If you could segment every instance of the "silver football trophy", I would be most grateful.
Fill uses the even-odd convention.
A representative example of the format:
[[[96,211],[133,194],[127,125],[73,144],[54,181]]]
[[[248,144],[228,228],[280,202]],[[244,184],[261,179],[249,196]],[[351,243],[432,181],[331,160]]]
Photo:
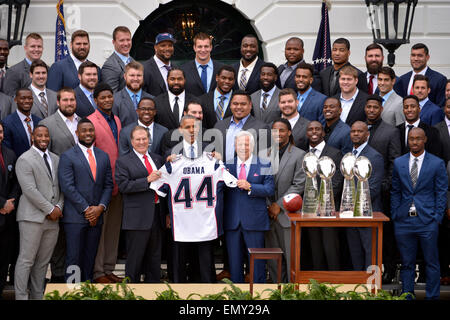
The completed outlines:
[[[335,218],[336,216],[335,206],[333,192],[332,182],[331,180],[336,170],[336,166],[334,162],[330,157],[324,156],[319,159],[318,166],[318,172],[321,178],[321,181],[319,193],[319,201],[318,216],[323,217],[330,217]]]
[[[308,152],[304,157],[302,164],[303,169],[306,174],[306,178],[303,199],[302,211],[302,215],[307,216],[314,217],[317,215],[318,203],[318,197],[319,193],[318,188],[316,177],[317,173],[318,158],[313,152]]]
[[[340,169],[342,174],[344,178],[343,189],[341,200],[340,210],[340,214],[339,214],[341,218],[352,218],[354,209],[355,199],[355,189],[356,191],[353,171],[356,160],[357,160],[356,156],[349,152],[342,158],[340,165]]]
[[[370,160],[363,156],[359,156],[356,161],[354,168],[354,173],[358,180],[357,184],[356,199],[354,209],[354,217],[363,218],[372,218],[373,216],[369,185],[368,180],[371,175],[372,170],[372,166]]]

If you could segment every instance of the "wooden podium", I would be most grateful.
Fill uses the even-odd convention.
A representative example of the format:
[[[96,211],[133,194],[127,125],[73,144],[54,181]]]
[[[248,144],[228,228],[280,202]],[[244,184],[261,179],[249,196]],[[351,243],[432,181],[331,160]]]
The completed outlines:
[[[374,275],[363,271],[302,271],[300,268],[301,228],[306,227],[368,227],[372,228],[372,265],[377,265],[379,272],[374,274],[376,275],[375,283],[381,287],[383,224],[390,219],[380,212],[374,212],[372,218],[339,218],[338,212],[336,218],[303,217],[301,213],[287,213],[291,223],[291,263],[290,267],[291,277],[291,282],[296,283],[309,283],[309,279],[314,279],[320,282],[326,282],[338,284],[366,284],[368,279]]]

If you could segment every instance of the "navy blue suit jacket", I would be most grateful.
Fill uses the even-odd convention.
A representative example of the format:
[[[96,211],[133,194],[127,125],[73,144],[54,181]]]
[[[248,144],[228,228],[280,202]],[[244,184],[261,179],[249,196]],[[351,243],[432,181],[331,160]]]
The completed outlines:
[[[95,109],[91,102],[79,86],[78,86],[73,90],[75,90],[76,106],[76,114],[81,118],[82,118],[86,117],[95,112]]]
[[[447,78],[439,72],[432,70],[429,66],[425,74],[429,80],[429,86],[431,90],[428,98],[434,103],[442,107],[444,106],[445,102],[445,90]],[[408,96],[409,92],[407,92],[409,83],[412,73],[411,71],[403,75],[398,78],[394,86],[395,92],[402,97]]]
[[[324,102],[328,97],[317,91],[312,89],[307,98],[304,102],[299,112],[300,116],[305,118],[311,121],[319,121],[323,124],[325,124],[325,120],[323,116],[323,106]]]
[[[226,188],[225,192],[224,209],[224,230],[236,230],[241,223],[243,229],[254,231],[265,231],[270,229],[269,220],[266,201],[266,197],[270,197],[274,195],[275,187],[273,175],[267,173],[271,172],[270,164],[265,164],[261,163],[260,159],[254,156],[252,161],[257,163],[252,163],[247,176],[247,180],[251,185],[251,192],[249,196],[248,191],[237,188]],[[237,158],[235,158],[233,163],[227,163],[226,167],[233,176],[238,177],[237,168],[236,169]]]
[[[416,186],[413,188],[410,176],[409,165],[410,153],[405,154],[394,161],[394,166],[392,179],[391,198],[391,216],[396,228],[403,228],[408,229],[415,228],[425,230],[430,229],[434,229],[435,223],[441,223],[446,207],[448,183],[446,169],[446,167],[443,160],[425,151],[425,156],[419,174]],[[415,218],[409,218],[409,210],[413,200],[419,217]]]
[[[352,150],[353,145],[350,139],[350,127],[341,120],[339,119],[336,126],[330,135],[326,143],[335,148],[341,150],[342,154],[344,155]]]
[[[13,112],[13,113],[9,115],[3,120],[4,130],[4,143],[8,148],[12,149],[17,157],[19,157],[26,151],[31,147],[30,142],[24,127],[21,121],[17,112]],[[31,113],[31,117],[33,124],[33,126],[36,127],[42,119],[32,114]]]
[[[109,157],[106,153],[94,146],[94,153],[96,160],[96,179],[93,178],[88,161],[79,146],[76,145],[60,155],[58,174],[59,182],[61,190],[64,194],[64,208],[62,222],[66,223],[89,224],[88,220],[85,219],[84,210],[90,206],[96,206],[102,204],[108,207],[111,198],[113,187],[112,172]],[[103,224],[103,214],[99,216],[98,224]]]
[[[431,126],[433,126],[440,122],[444,120],[445,116],[445,115],[442,109],[438,106],[429,100],[424,104],[424,105],[421,110],[420,115],[420,120],[425,123]]]
[[[384,177],[384,160],[382,155],[369,145],[365,145],[367,146],[360,152],[359,156],[363,156],[369,159],[372,165],[372,171],[371,175],[368,180],[369,184],[372,207],[373,211],[383,211],[382,207],[383,209],[381,198],[381,190],[382,184]]]

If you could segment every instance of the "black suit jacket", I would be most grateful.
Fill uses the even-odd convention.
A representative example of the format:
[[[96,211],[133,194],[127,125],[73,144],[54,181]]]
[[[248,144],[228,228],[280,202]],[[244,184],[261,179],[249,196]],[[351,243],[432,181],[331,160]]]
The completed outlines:
[[[366,120],[365,106],[368,95],[366,92],[359,90],[354,102],[353,103],[349,113],[345,122],[347,125],[351,127],[354,122],[357,121],[361,121],[365,122]],[[338,99],[340,99],[340,92],[333,97]]]
[[[163,136],[161,140],[161,153],[164,159],[166,159],[169,155],[173,153],[174,149],[175,145],[176,146],[183,141],[183,137],[181,133],[177,129],[174,129],[167,131]],[[207,148],[209,144],[210,141],[206,141],[202,140],[201,148],[202,152],[206,151],[210,152],[214,150],[214,148]],[[182,145],[181,148],[177,148],[178,151],[182,150]],[[199,147],[199,142],[198,145]],[[177,152],[180,153],[182,152]],[[188,156],[190,155],[185,155]]]
[[[425,145],[425,150],[438,157],[443,158],[443,149],[438,130],[434,127],[430,126],[424,122],[420,121],[418,127],[424,130],[427,137],[427,141]],[[406,145],[405,140],[406,127],[405,122],[396,127],[400,130],[400,135],[401,151],[402,155],[409,152],[409,147]]]
[[[439,137],[442,145],[443,154],[442,155],[445,162],[447,164],[450,159],[450,138],[447,125],[445,121],[445,120],[440,122],[434,126],[437,129],[439,133]]]
[[[321,153],[320,157],[327,156],[331,158],[334,162],[337,168],[335,173],[332,178],[333,192],[335,203],[335,207],[338,212],[340,209],[340,203],[342,195],[343,181],[344,179],[342,175],[340,169],[339,171],[341,161],[343,156],[341,151],[325,143],[325,146]]]
[[[171,109],[169,101],[169,96],[168,91],[154,98],[157,111],[155,122],[165,127],[170,130],[173,129],[178,128],[180,124],[178,119],[176,119]],[[185,96],[185,103],[183,106],[179,105],[179,111],[181,115],[185,107],[190,100],[194,99],[193,95],[189,94],[186,91]]]
[[[258,57],[253,70],[251,74],[250,75],[246,74],[248,80],[246,85],[245,90],[250,95],[260,89],[260,71],[261,67],[265,62],[261,59]],[[240,62],[235,63],[231,66],[235,69],[236,73],[236,79],[234,87],[234,91],[239,89],[239,83],[240,77],[241,75],[239,74]]]
[[[218,120],[215,112],[214,105],[214,96],[215,90],[213,90],[205,94],[200,97],[203,113],[203,129],[208,129],[213,128],[216,123]],[[224,118],[230,117],[232,114],[231,109],[229,104],[225,111]]]
[[[340,93],[339,81],[337,80],[334,88],[330,88],[330,79],[334,70],[334,66],[332,65],[321,71],[319,75],[322,89],[322,93],[328,96],[333,96]],[[366,77],[363,72],[355,67],[358,72],[358,82],[357,86],[360,90],[367,93],[368,89]],[[345,64],[352,66],[350,63]]]
[[[20,187],[15,173],[15,169],[16,157],[13,151],[5,146],[6,145],[1,145],[1,151],[4,161],[5,169],[4,173],[0,168],[0,208],[3,208],[7,200],[13,198],[15,199],[15,203],[16,209],[18,204],[20,192]],[[0,230],[5,227],[6,227],[12,223],[16,220],[15,211],[14,211],[7,215],[0,214]]]
[[[157,96],[166,92],[167,92],[167,88],[165,82],[157,65],[154,59],[154,55],[152,57],[143,63],[144,69],[144,83],[143,90],[156,97]],[[171,67],[175,66],[171,64]]]
[[[95,108],[94,107],[79,86],[74,89],[75,90],[76,106],[76,114],[81,118],[86,117],[95,112]]]
[[[198,97],[206,93],[204,89],[194,60],[191,60],[181,66],[181,69],[184,71],[186,80],[185,87],[186,92],[195,96]],[[209,92],[214,90],[217,84],[215,79],[217,74],[218,70],[223,64],[213,59],[213,72],[209,89]]]

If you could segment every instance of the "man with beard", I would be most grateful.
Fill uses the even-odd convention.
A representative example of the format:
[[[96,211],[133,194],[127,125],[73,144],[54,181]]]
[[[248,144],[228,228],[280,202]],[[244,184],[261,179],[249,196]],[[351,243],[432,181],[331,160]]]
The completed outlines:
[[[89,61],[84,61],[80,66],[78,70],[78,76],[80,83],[75,89],[75,93],[77,105],[77,115],[81,117],[87,117],[95,111],[96,107],[93,95],[95,88],[98,82],[98,70],[97,66],[93,63]]]
[[[256,91],[260,89],[260,71],[261,67],[265,62],[258,57],[259,49],[257,36],[250,34],[243,37],[241,44],[241,49],[240,47],[241,58],[239,62],[234,64],[233,67],[235,70],[237,75],[236,80],[234,87],[235,90],[239,89],[247,92],[251,95]]]
[[[61,60],[54,63],[49,70],[47,87],[56,92],[64,86],[75,88],[79,85],[80,81],[78,75],[78,70],[81,64],[86,61],[90,50],[89,34],[83,30],[77,30],[72,34],[70,46],[71,50],[71,54],[64,59]],[[98,68],[97,72],[100,79],[100,68]]]
[[[185,72],[177,67],[173,67],[168,73],[167,79],[169,90],[155,98],[155,102],[157,110],[156,120],[155,121],[169,130],[178,128],[182,114],[187,102],[196,98],[185,91],[185,86],[186,82],[185,77]]]
[[[368,95],[374,94],[379,94],[378,81],[378,74],[382,67],[384,58],[383,51],[382,47],[379,44],[373,43],[366,47],[365,58],[367,70],[365,74],[367,78],[368,90]]]
[[[236,77],[236,71],[230,65],[224,65],[219,68],[216,78],[217,86],[214,91],[211,91],[199,98],[204,111],[203,129],[213,128],[216,122],[222,120],[226,117],[231,116],[231,110],[229,107],[230,100],[232,93],[232,89],[235,83]]]
[[[297,37],[292,37],[287,40],[285,47],[285,57],[287,61],[283,64],[278,67],[278,71],[280,88],[289,88],[296,89],[295,80],[295,71],[298,64],[303,61],[304,47],[303,40]]]
[[[57,108],[57,102],[56,92],[46,88],[46,86],[48,75],[48,66],[44,61],[40,60],[36,60],[31,64],[30,71],[30,75],[32,82],[29,87],[33,93],[33,106],[31,112],[35,115],[43,119],[56,112]]]
[[[139,101],[143,98],[154,98],[153,96],[142,90],[144,82],[143,81],[144,69],[143,65],[135,61],[131,61],[125,68],[125,72],[124,76],[126,87],[114,94],[114,100],[113,111],[116,116],[118,116],[121,121],[122,126],[124,127],[138,120],[136,111],[138,107]]]
[[[253,112],[255,118],[269,124],[276,119],[280,117],[280,110],[278,106],[278,96],[280,91],[276,85],[278,78],[278,70],[274,64],[266,61],[261,67],[259,80],[261,89],[255,92],[251,95]]]
[[[8,41],[4,39],[0,39],[0,92],[3,92],[3,86],[6,73],[8,69],[7,64],[7,59],[10,53]]]
[[[41,58],[43,51],[43,39],[41,35],[36,33],[30,33],[26,38],[24,47],[25,57],[22,61],[9,68],[6,73],[3,83],[3,92],[10,96],[14,96],[17,89],[30,86],[31,80],[29,75],[30,67],[32,62]]]
[[[144,90],[155,97],[168,91],[167,74],[173,66],[170,60],[174,53],[174,43],[176,42],[171,33],[159,33],[156,37],[154,48],[155,54],[153,57],[144,62]]]
[[[95,141],[95,128],[90,120],[84,118],[79,121],[76,132],[79,142],[73,147],[62,154],[60,158],[60,163],[58,174],[61,189],[65,197],[65,203],[62,220],[66,239],[66,280],[77,282],[89,280],[93,280],[92,276],[96,254],[101,234],[104,213],[110,202],[113,185],[110,161],[107,154],[93,145]],[[80,172],[86,173],[80,175]]]

